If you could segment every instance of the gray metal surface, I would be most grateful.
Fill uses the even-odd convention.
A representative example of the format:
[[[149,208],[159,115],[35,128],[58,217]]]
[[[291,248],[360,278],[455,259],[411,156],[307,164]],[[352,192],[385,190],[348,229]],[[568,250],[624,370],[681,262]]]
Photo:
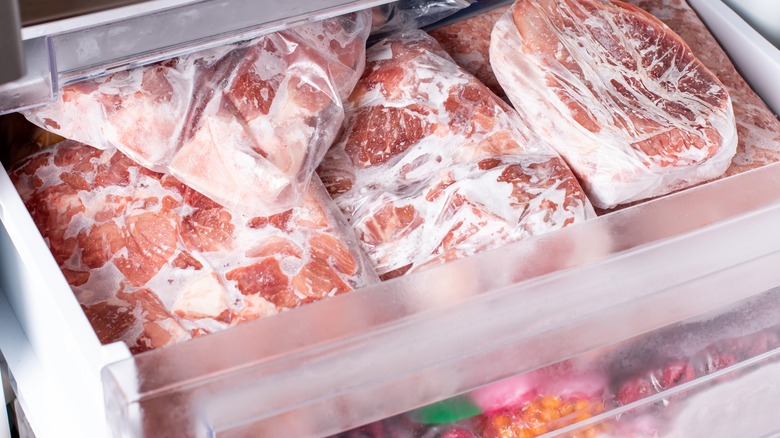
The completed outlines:
[[[0,0],[0,61],[0,84],[16,80],[23,76],[25,72],[24,58],[21,41],[21,28],[17,0]]]
[[[141,3],[148,0],[19,0],[19,6],[22,24],[25,26],[47,22],[54,20],[101,11],[131,4]]]

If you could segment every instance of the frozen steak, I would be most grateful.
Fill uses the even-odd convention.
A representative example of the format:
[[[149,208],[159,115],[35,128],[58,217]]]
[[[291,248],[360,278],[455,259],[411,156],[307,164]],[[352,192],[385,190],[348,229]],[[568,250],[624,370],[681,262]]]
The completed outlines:
[[[270,215],[288,210],[302,199],[311,175],[334,138],[343,119],[342,100],[349,95],[364,66],[365,43],[370,25],[369,12],[365,11],[265,35],[248,42],[221,47],[63,87],[59,101],[51,105],[26,112],[28,119],[50,131],[101,149],[118,149],[149,170],[170,173],[186,184],[226,207],[255,215]]]
[[[498,82],[489,61],[490,36],[496,21],[505,13],[509,6],[501,6],[481,14],[446,25],[429,32],[431,36],[435,38],[456,63],[475,76],[495,94],[504,100],[509,101],[503,89]]]
[[[456,259],[509,242],[563,227],[589,217],[592,209],[574,176],[554,150],[530,131],[519,116],[475,78],[457,66],[435,40],[423,32],[414,30],[382,40],[368,50],[367,68],[345,106],[347,116],[341,137],[327,155],[319,170],[324,183],[356,232],[362,245],[381,277],[387,279],[431,265]]]
[[[102,343],[125,341],[133,352],[141,352],[312,302],[361,287],[371,281],[373,274],[364,267],[351,232],[329,212],[333,207],[322,185],[315,179],[299,207],[270,217],[245,216],[226,209],[188,187],[169,174],[156,173],[138,165],[115,149],[103,151],[69,140],[28,158],[11,172],[11,178]]]
[[[724,173],[736,151],[737,137],[734,114],[728,92],[719,79],[697,59],[683,40],[652,15],[632,5],[618,1],[578,0],[519,0],[495,25],[491,40],[491,62],[497,77],[513,104],[531,123],[537,132],[558,150],[579,178],[594,205],[603,208],[660,195],[717,177]]]
[[[737,152],[732,161],[731,165],[726,172],[727,176],[739,173],[780,161],[780,121],[749,86],[737,71],[727,55],[690,6],[684,0],[627,0],[648,11],[660,19],[682,38],[704,65],[708,68],[723,82],[731,97],[737,126],[738,140]]]

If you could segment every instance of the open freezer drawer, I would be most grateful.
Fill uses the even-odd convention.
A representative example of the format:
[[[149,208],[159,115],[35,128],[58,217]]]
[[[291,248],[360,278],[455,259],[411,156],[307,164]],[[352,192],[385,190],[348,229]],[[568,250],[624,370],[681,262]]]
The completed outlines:
[[[42,438],[67,430],[100,437],[108,433],[102,406],[115,436],[311,436],[333,434],[417,408],[523,372],[627,342],[641,335],[731,306],[780,285],[780,274],[774,268],[780,256],[780,167],[773,165],[607,215],[598,219],[503,248],[178,345],[130,357],[124,345],[100,345],[4,171],[0,175],[0,242],[3,252],[1,348],[28,362],[8,363],[17,380],[20,399],[32,422],[41,425]],[[741,363],[741,367],[759,367],[772,353]],[[721,375],[695,382],[700,389]],[[35,372],[24,373],[23,364],[33,364]],[[58,422],[46,421],[47,411],[58,417]],[[53,394],[45,404],[39,401],[48,390]]]
[[[116,361],[102,370],[108,420],[116,436],[316,436],[340,432],[456,395],[499,379],[592,351],[732,304],[780,285],[780,272],[773,268],[780,259],[780,178],[775,165],[637,206],[567,229],[358,291],[188,342]],[[72,415],[73,431],[91,424],[98,436],[101,424],[98,370],[103,363],[121,356],[123,344],[100,347],[49,254],[33,254],[40,236],[21,244],[15,267],[22,275],[14,281],[5,276],[3,288],[11,300],[27,299],[13,306],[19,318],[59,317],[58,324],[27,323],[39,332],[25,332],[43,374],[51,377],[26,393],[20,383],[20,400],[30,405],[29,420],[36,423],[32,397],[51,392],[44,411]],[[3,198],[3,226],[17,236],[18,227],[33,226],[17,199]],[[19,306],[29,305],[27,313],[18,312]]]
[[[654,243],[636,246],[655,232],[668,232],[682,223],[692,224],[683,216],[653,214],[665,204],[694,202],[689,192],[658,202],[515,245],[382,284],[204,338],[144,354],[107,366],[103,375],[111,420],[125,436],[141,436],[158,431],[183,431],[192,436],[316,436],[334,433],[459,394],[505,377],[585,353],[725,306],[780,285],[780,276],[773,267],[780,259],[780,237],[775,226],[780,210],[776,200],[750,214],[721,221]],[[713,219],[725,193],[718,191],[708,206],[698,192],[697,211]],[[527,281],[521,279],[552,271],[556,271]],[[741,193],[746,184],[732,186]],[[761,192],[769,193],[764,179]],[[611,244],[598,248],[599,241]]]

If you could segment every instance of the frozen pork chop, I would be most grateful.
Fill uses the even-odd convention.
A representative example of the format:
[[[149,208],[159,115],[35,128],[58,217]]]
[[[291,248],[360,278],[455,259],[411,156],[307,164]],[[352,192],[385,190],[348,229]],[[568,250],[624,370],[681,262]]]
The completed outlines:
[[[325,158],[319,172],[327,188],[356,231],[362,246],[382,278],[387,279],[581,221],[590,215],[592,209],[575,178],[564,162],[550,147],[531,132],[517,114],[475,78],[457,66],[435,40],[423,32],[414,30],[383,40],[368,49],[367,69],[345,106],[347,116],[341,137]]]
[[[59,102],[24,113],[33,122],[60,135],[103,149],[116,148],[150,170],[170,173],[186,184],[226,207],[255,215],[270,215],[288,210],[302,199],[311,175],[335,137],[343,118],[342,100],[349,95],[364,66],[365,43],[369,32],[369,12],[364,11],[266,35],[245,43],[217,48],[63,87]]]
[[[69,140],[26,159],[11,172],[12,180],[103,344],[123,340],[136,353],[211,332],[362,287],[374,276],[364,267],[351,232],[329,212],[333,207],[321,183],[316,179],[299,207],[271,217],[249,217],[225,209],[168,174],[150,172],[114,149],[103,151]]]
[[[498,79],[517,109],[528,118],[532,126],[558,150],[579,178],[594,205],[603,208],[660,195],[720,176],[728,167],[736,149],[737,140],[734,115],[727,90],[714,74],[699,61],[684,42],[658,19],[634,6],[620,1],[576,0],[519,0],[495,25],[491,40],[491,62]]]

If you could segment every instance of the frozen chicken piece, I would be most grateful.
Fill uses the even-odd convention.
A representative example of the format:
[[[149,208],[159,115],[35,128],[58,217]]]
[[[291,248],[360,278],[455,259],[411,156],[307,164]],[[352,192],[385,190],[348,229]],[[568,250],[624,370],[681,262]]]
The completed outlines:
[[[725,86],[693,54],[684,42],[655,17],[636,7],[619,1],[577,0],[519,0],[495,25],[491,40],[491,62],[498,79],[517,109],[528,118],[534,128],[558,150],[579,178],[594,205],[603,208],[660,195],[720,176],[727,169],[736,150],[737,136],[731,101]]]
[[[532,133],[518,115],[475,78],[457,66],[435,40],[423,32],[415,30],[384,39],[369,49],[366,71],[345,106],[347,115],[341,137],[325,158],[319,172],[327,188],[356,231],[362,246],[382,278],[387,279],[581,221],[591,214],[592,209],[575,178],[564,162],[551,148]]]
[[[723,83],[731,97],[737,126],[738,140],[737,152],[725,176],[732,175],[780,161],[780,121],[749,86],[737,71],[727,55],[690,6],[684,0],[627,0],[648,11],[660,19],[682,38],[704,65],[712,71]]]
[[[446,25],[429,32],[441,45],[446,52],[451,56],[456,63],[475,76],[495,94],[504,100],[508,102],[508,98],[498,82],[489,61],[490,36],[496,21],[505,13],[509,6],[498,7],[481,14]]]
[[[350,93],[364,66],[365,43],[370,27],[368,10],[262,36],[249,42],[217,48],[63,87],[59,102],[26,112],[28,119],[53,132],[101,149],[118,149],[149,170],[169,173],[223,206],[252,215],[272,215],[290,209],[302,199],[312,174],[335,137],[344,116],[342,102]]]
[[[156,173],[140,166],[115,149],[101,151],[69,139],[22,162],[10,173],[15,185],[102,343],[125,341],[134,353],[149,350],[349,291],[371,282],[374,274],[365,268],[350,231],[331,214],[332,205],[319,180],[315,180],[299,207],[268,217],[245,216],[220,206],[168,174]]]

